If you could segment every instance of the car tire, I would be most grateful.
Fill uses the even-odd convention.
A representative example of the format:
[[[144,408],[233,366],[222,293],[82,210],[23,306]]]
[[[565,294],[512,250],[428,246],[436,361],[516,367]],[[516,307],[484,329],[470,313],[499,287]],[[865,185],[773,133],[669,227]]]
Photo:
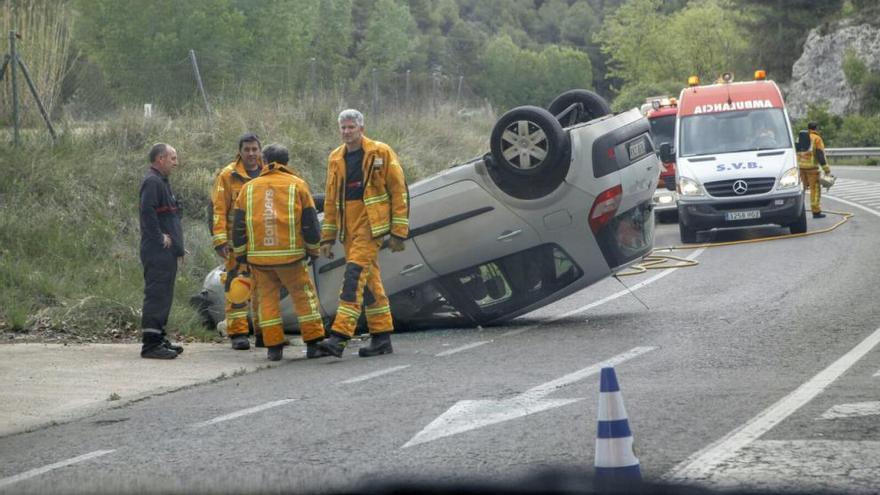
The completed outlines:
[[[502,115],[493,128],[490,145],[493,157],[498,165],[507,173],[517,176],[533,176],[542,175],[562,162],[568,146],[568,136],[554,116],[542,108],[531,106],[521,106],[513,109]]]
[[[519,199],[535,199],[546,196],[560,186],[568,173],[570,162],[570,142],[568,134],[557,120],[545,109],[533,106],[524,106],[514,108],[501,116],[494,126],[490,139],[491,152],[484,158],[489,174],[497,186],[504,192]]]
[[[611,113],[611,108],[605,99],[591,91],[580,89],[576,89],[562,93],[553,100],[548,107],[549,112],[555,116],[563,126],[569,126],[589,121]],[[563,115],[559,115],[574,104],[580,104],[576,109]]]
[[[799,218],[793,223],[789,224],[789,229],[791,234],[802,234],[807,232],[807,223],[806,210],[803,210]]]
[[[696,243],[697,239],[697,230],[688,227],[681,222],[679,222],[680,239],[682,243]]]

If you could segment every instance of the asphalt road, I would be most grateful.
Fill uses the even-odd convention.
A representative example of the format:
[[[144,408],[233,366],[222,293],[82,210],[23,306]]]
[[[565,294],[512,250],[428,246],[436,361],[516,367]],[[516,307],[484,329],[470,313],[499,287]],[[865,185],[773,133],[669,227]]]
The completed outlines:
[[[149,399],[90,418],[0,439],[0,493],[71,493],[338,491],[362,487],[389,479],[451,481],[473,479],[513,482],[540,469],[562,468],[589,474],[593,470],[600,364],[613,360],[645,480],[696,484],[713,488],[760,488],[878,493],[880,489],[880,319],[876,304],[880,270],[876,247],[880,225],[880,172],[834,168],[840,180],[824,200],[826,210],[854,212],[856,216],[829,233],[730,246],[679,250],[668,253],[698,261],[696,267],[662,270],[608,280],[502,327],[415,332],[394,335],[395,354],[362,360],[351,345],[343,359],[292,360],[272,369]],[[768,227],[701,235],[700,241],[732,241],[787,234],[787,230]],[[675,223],[657,227],[656,247],[680,245]],[[831,214],[823,220],[807,220],[810,232],[832,226],[842,218]]]

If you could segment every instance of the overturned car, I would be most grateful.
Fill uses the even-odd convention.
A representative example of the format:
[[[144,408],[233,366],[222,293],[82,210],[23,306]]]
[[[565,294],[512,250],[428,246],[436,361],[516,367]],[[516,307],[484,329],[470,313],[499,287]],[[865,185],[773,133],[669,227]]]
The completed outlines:
[[[562,298],[622,270],[648,253],[653,246],[654,220],[651,202],[661,168],[650,135],[649,123],[636,108],[613,116],[606,101],[590,91],[574,90],[559,95],[547,109],[525,105],[506,112],[496,123],[490,136],[490,153],[410,185],[410,231],[405,251],[393,254],[383,247],[379,261],[397,330],[499,324]],[[320,258],[312,267],[322,311],[328,321],[334,316],[346,262],[341,244],[334,245],[334,259]],[[220,282],[221,265],[206,276],[202,292],[193,299],[211,324],[224,320],[223,287]],[[297,322],[286,292],[282,289],[282,314],[286,332],[296,331]]]

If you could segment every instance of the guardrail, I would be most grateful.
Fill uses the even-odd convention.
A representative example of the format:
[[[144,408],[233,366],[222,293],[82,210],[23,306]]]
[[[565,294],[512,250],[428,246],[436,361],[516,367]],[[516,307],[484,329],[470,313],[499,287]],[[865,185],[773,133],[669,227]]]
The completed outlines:
[[[867,157],[880,156],[880,147],[864,147],[862,148],[826,148],[825,153],[827,157]]]

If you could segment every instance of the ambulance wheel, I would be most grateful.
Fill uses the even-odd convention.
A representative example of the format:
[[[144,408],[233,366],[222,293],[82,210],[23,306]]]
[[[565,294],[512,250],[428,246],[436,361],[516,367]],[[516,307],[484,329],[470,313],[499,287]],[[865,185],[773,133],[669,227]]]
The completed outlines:
[[[801,234],[807,232],[807,223],[806,210],[803,210],[799,218],[795,222],[790,224],[789,227],[791,234]]]
[[[571,126],[580,123],[589,121],[611,113],[611,108],[604,98],[591,91],[580,89],[575,89],[563,93],[556,97],[550,104],[548,108],[549,112],[557,118],[563,126]],[[564,115],[559,115],[573,105],[577,105],[572,111],[568,112]]]
[[[684,225],[683,223],[679,222],[680,238],[682,243],[696,243],[697,231]]]

